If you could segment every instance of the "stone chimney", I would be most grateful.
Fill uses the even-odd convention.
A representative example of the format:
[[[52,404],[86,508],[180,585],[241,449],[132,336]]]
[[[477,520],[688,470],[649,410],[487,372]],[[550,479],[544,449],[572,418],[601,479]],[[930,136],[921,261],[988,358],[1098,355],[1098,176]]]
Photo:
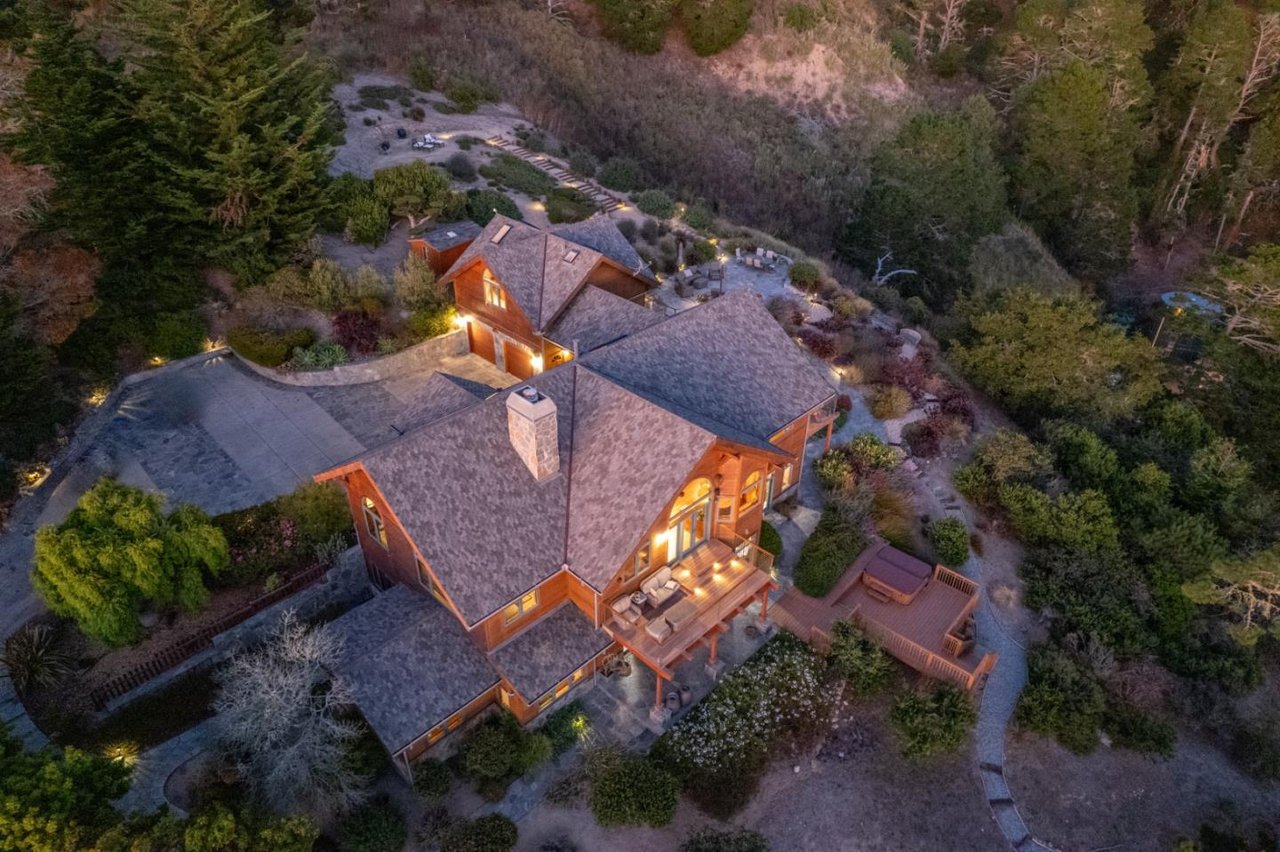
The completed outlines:
[[[506,401],[509,437],[512,445],[526,466],[538,481],[544,480],[558,473],[559,467],[557,409],[553,401],[530,385],[524,385],[508,395]]]

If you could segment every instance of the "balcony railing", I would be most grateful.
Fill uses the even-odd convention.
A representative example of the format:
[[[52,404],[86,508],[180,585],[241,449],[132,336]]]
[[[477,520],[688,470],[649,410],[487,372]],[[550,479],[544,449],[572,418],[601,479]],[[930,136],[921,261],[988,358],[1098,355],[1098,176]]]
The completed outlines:
[[[776,579],[776,575],[774,571],[774,556],[750,540],[736,534],[729,543],[733,548],[736,556],[756,568],[768,574]]]

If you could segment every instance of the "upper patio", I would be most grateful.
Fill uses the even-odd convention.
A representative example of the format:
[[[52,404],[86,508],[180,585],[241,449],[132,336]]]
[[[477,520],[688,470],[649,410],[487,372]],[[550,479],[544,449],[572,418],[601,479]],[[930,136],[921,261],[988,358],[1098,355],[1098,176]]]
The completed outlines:
[[[833,625],[840,621],[853,621],[892,655],[921,672],[967,690],[972,689],[995,664],[995,653],[980,654],[975,650],[976,634],[972,616],[978,602],[978,586],[974,581],[941,565],[930,566],[879,541],[863,551],[828,595],[819,600],[790,588],[775,605],[775,618],[779,625],[820,647],[828,646]]]
[[[653,576],[660,579],[666,571],[678,586],[674,594],[656,605],[639,592],[634,596],[639,615],[612,613],[604,626],[609,635],[657,673],[659,681],[672,679],[674,667],[689,656],[692,649],[705,642],[710,647],[710,664],[716,664],[717,642],[727,623],[754,602],[761,603],[761,619],[766,617],[768,592],[777,587],[771,573],[772,556],[749,542],[740,541],[736,549],[723,541],[711,539],[674,565],[656,572]]]

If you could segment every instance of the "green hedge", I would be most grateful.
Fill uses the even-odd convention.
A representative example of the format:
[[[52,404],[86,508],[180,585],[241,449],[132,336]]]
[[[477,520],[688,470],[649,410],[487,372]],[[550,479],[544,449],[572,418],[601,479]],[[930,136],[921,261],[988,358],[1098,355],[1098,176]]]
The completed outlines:
[[[674,215],[675,207],[674,202],[668,194],[661,190],[654,189],[642,192],[635,196],[634,200],[638,209],[645,214],[662,219],[669,219]]]
[[[403,817],[389,802],[382,800],[367,805],[353,812],[343,823],[340,830],[339,847],[343,852],[401,852],[407,839],[407,830]]]
[[[754,0],[683,0],[680,9],[683,28],[690,47],[700,56],[710,56],[735,44],[746,33],[752,15]]]
[[[829,593],[847,569],[866,546],[866,541],[860,529],[844,521],[833,507],[829,506],[824,509],[817,526],[802,548],[794,574],[795,588],[812,597],[822,597]]]
[[[588,775],[590,783],[589,804],[597,823],[605,827],[648,825],[652,827],[668,826],[674,816],[678,800],[679,785],[676,779],[656,763],[645,757],[635,756],[612,750],[600,750],[590,756],[588,762]]]
[[[503,193],[493,189],[473,190],[466,192],[466,214],[468,218],[482,226],[487,225],[495,214],[500,214],[512,219],[522,220],[523,216],[515,202]]]
[[[315,341],[316,337],[313,331],[307,328],[278,332],[252,327],[240,327],[229,330],[227,334],[227,342],[237,354],[259,365],[271,368],[278,367],[290,359],[295,349],[310,347]]]
[[[492,161],[478,169],[480,175],[504,187],[531,197],[540,198],[546,196],[556,188],[557,183],[551,176],[527,162],[510,154],[500,153]]]
[[[957,518],[943,518],[931,522],[926,529],[926,535],[939,562],[945,565],[953,567],[960,565],[966,561],[969,555],[969,532],[964,522]]]
[[[783,541],[780,534],[768,521],[762,522],[759,540],[760,547],[774,556],[775,562],[782,557],[784,546]]]
[[[911,758],[923,758],[938,754],[959,751],[978,717],[968,696],[954,687],[942,686],[928,694],[913,692],[901,696],[891,711],[890,719],[901,741],[904,756]]]
[[[593,203],[582,193],[578,190],[566,187],[561,187],[554,190],[547,196],[546,209],[549,221],[554,224],[582,221],[595,213],[597,209]]]

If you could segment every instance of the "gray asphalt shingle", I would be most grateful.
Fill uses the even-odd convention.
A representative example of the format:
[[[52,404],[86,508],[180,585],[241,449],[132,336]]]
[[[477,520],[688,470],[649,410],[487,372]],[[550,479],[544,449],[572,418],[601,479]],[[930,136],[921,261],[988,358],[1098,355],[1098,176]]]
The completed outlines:
[[[607,647],[612,642],[606,633],[596,629],[574,605],[567,603],[491,653],[492,662],[526,701],[533,702]]]

